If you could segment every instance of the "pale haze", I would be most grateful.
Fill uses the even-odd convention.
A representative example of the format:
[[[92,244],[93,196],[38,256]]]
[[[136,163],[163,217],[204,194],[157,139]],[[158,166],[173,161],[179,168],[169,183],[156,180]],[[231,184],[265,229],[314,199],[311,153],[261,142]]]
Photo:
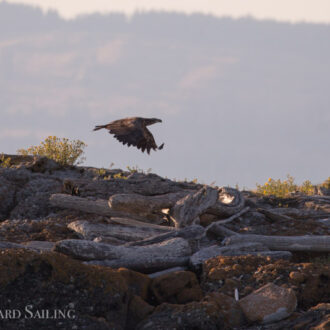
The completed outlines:
[[[78,15],[96,12],[123,12],[128,15],[132,15],[135,11],[161,10],[181,12],[186,14],[197,13],[211,14],[218,16],[229,16],[233,17],[252,16],[259,19],[273,19],[282,21],[299,22],[303,21],[310,22],[317,22],[330,23],[330,0],[219,0],[174,0],[141,0],[137,1],[127,0],[116,0],[112,1],[106,0],[6,0],[10,3],[23,3],[38,6],[44,10],[55,9],[65,18],[72,18]]]
[[[113,162],[115,168],[138,167],[172,179],[196,179],[203,183],[254,188],[256,182],[263,183],[270,177],[284,179],[289,173],[300,183],[307,178],[316,184],[329,177],[330,159],[329,147],[330,135],[330,24],[291,23],[296,20],[315,21],[330,10],[325,10],[328,2],[316,1],[286,1],[286,10],[282,1],[278,1],[271,20],[257,20],[252,17],[232,18],[247,14],[267,17],[271,10],[265,5],[276,2],[260,1],[207,1],[208,7],[203,7],[201,2],[177,2],[182,8],[166,7],[164,2],[138,2],[145,9],[174,9],[178,12],[149,11],[137,12],[131,2],[113,2],[110,8],[105,1],[79,1],[79,6],[73,1],[43,1],[43,10],[35,6],[16,4],[12,1],[0,2],[0,111],[1,115],[0,152],[15,153],[17,149],[37,145],[49,135],[82,140],[87,143],[85,166],[108,167]],[[129,116],[157,117],[164,121],[150,127],[158,144],[165,143],[164,149],[147,155],[136,149],[123,146],[104,130],[93,132],[94,126]],[[222,13],[233,17],[222,17],[216,8],[228,11]],[[48,11],[50,7],[60,9],[61,15],[54,11]],[[219,8],[214,4],[227,4]],[[88,14],[97,10],[103,13]],[[283,22],[274,21],[281,17]],[[213,15],[202,14],[210,11]]]

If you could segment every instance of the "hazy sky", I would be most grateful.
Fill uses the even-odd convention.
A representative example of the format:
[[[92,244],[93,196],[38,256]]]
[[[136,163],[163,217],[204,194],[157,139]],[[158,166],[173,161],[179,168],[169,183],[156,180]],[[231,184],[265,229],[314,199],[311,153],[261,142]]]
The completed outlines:
[[[77,15],[95,12],[100,12],[119,11],[131,14],[138,10],[161,10],[176,11],[188,13],[200,12],[220,16],[225,16],[239,17],[249,15],[259,19],[274,19],[294,22],[301,21],[330,23],[330,0],[141,0],[137,1],[129,0],[28,0],[5,0],[10,3],[23,3],[42,7],[44,10],[55,9],[65,18],[71,18]]]
[[[108,167],[112,162],[116,168],[125,169],[127,165],[148,169],[164,177],[190,180],[196,178],[202,183],[234,186],[237,182],[240,187],[254,188],[256,182],[263,183],[270,177],[283,180],[289,172],[299,183],[307,179],[319,184],[329,176],[330,106],[329,90],[330,80],[330,25],[280,23],[250,19],[233,19],[163,12],[141,13],[128,20],[121,14],[86,16],[68,23],[51,14],[43,15],[41,10],[27,5],[17,5],[0,2],[0,108],[2,129],[0,133],[0,152],[14,154],[17,149],[37,145],[49,135],[81,140],[87,143],[85,166]],[[134,148],[128,148],[119,143],[105,131],[93,132],[93,126],[130,116],[155,117],[163,119],[163,123],[150,127],[157,144],[165,143],[164,149],[149,156]],[[73,1],[51,0],[55,4],[74,9]],[[79,0],[79,8],[84,9],[84,1]],[[88,0],[95,8],[98,0]],[[297,15],[299,7],[290,7]]]

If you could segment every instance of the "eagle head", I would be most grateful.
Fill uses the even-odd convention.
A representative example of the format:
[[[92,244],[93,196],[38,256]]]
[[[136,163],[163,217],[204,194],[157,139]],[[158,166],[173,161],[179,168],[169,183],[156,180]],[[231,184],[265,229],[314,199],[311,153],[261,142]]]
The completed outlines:
[[[154,124],[158,122],[162,122],[162,120],[161,119],[153,118],[148,118],[144,119],[145,126],[148,126]]]

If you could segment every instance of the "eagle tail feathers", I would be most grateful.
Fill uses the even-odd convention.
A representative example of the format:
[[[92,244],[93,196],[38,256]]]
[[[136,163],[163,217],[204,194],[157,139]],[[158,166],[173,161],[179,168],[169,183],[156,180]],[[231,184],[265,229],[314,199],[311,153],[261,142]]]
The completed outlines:
[[[105,128],[108,126],[106,125],[99,125],[95,126],[96,127],[92,130],[94,131],[101,130],[99,129]]]

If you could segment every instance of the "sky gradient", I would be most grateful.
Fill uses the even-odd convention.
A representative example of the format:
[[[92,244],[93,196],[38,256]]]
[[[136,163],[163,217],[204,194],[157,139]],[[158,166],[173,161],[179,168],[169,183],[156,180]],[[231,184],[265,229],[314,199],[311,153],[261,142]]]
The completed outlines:
[[[294,176],[299,184],[306,179],[319,184],[329,176],[330,106],[329,92],[330,78],[330,25],[280,23],[272,21],[261,21],[250,18],[235,19],[201,15],[187,15],[175,13],[155,12],[135,14],[128,21],[124,14],[93,15],[81,17],[71,21],[62,20],[54,11],[45,15],[37,8],[0,2],[0,106],[2,129],[0,133],[0,153],[15,153],[17,149],[37,145],[49,135],[83,140],[87,144],[85,166],[108,167],[112,162],[116,168],[138,167],[169,178],[197,180],[201,183],[236,186],[254,188],[256,182],[263,183],[270,177],[284,179],[288,173]],[[158,145],[165,143],[165,148],[148,156],[135,148],[128,148],[119,143],[105,131],[92,132],[95,126],[128,116],[157,117],[164,121],[150,128]]]
[[[94,12],[123,12],[130,15],[137,11],[161,10],[188,13],[198,13],[211,14],[215,16],[230,16],[236,18],[246,16],[252,16],[258,19],[272,19],[281,21],[298,22],[307,22],[330,23],[330,0],[236,0],[179,0],[175,1],[155,0],[141,0],[137,1],[127,0],[113,0],[115,1],[102,0],[7,0],[8,3],[21,3],[38,6],[46,11],[52,9],[57,10],[62,17],[68,18],[72,18],[82,14],[88,14]]]

